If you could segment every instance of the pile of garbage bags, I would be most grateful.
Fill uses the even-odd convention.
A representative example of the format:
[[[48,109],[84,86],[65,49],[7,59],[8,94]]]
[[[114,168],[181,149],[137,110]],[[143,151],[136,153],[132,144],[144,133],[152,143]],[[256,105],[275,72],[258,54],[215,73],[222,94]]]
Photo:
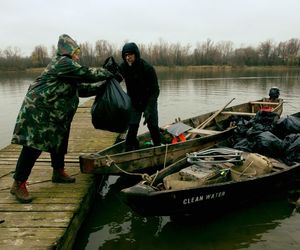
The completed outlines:
[[[254,152],[271,157],[282,159],[285,163],[289,165],[296,161],[300,162],[300,120],[299,113],[280,118],[276,113],[271,112],[259,111],[253,119],[247,120],[242,118],[237,121],[237,127],[235,131],[234,142],[235,140],[234,148],[250,152]]]

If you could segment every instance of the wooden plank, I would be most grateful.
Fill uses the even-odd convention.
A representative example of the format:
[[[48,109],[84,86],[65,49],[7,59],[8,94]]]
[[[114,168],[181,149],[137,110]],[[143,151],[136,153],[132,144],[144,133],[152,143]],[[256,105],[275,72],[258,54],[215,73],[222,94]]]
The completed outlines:
[[[55,248],[57,241],[59,240],[60,236],[64,234],[65,228],[31,228],[33,227],[25,228],[12,227],[10,228],[0,228],[0,237],[1,249],[50,249]]]
[[[29,227],[34,228],[66,228],[73,213],[69,211],[65,211],[61,212],[57,211],[55,212],[0,212],[1,220],[4,220],[4,223],[1,223],[1,228],[12,228],[10,227],[27,228]]]
[[[203,135],[212,135],[220,133],[221,131],[212,130],[202,129],[193,129],[189,130],[189,133],[193,133]]]
[[[280,103],[276,102],[269,102],[257,101],[253,102],[255,101],[249,103],[253,104],[256,105],[256,104],[259,105],[269,105],[276,106]]]
[[[207,119],[195,128],[198,129],[203,129],[217,117],[234,99],[235,101],[235,98],[233,98],[219,110],[212,115]],[[193,139],[196,135],[192,133],[187,133],[189,134],[185,137],[188,138]]]
[[[96,193],[96,176],[81,173],[79,165],[79,155],[86,153],[93,153],[99,151],[113,143],[118,134],[99,130],[95,130],[91,122],[90,108],[93,100],[89,100],[83,107],[79,107],[76,113],[71,127],[71,131],[69,141],[68,153],[65,158],[65,166],[68,173],[76,177],[76,182],[69,184],[62,184],[52,183],[51,179],[52,173],[51,162],[49,153],[42,153],[36,162],[28,181],[29,182],[28,189],[33,198],[33,202],[29,204],[20,204],[9,191],[13,182],[13,175],[18,157],[21,149],[20,145],[11,144],[0,150],[0,241],[1,249],[9,248],[14,249],[72,249],[77,233],[89,210]]]
[[[240,112],[228,111],[224,111],[220,113],[222,113],[223,114],[228,115],[232,115],[247,116],[254,116],[257,114],[255,113]]]

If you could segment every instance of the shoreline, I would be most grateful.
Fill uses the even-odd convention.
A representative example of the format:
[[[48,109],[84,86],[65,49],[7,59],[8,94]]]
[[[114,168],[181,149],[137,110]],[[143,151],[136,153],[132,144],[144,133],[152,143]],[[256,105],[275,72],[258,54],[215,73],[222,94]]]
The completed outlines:
[[[183,71],[188,72],[207,72],[238,71],[300,71],[300,66],[231,66],[225,65],[221,66],[217,65],[203,65],[199,66],[154,66],[154,67],[157,71],[158,72],[179,72]],[[43,68],[30,68],[22,70],[0,70],[0,72],[5,73],[17,73],[21,72],[26,73],[34,73],[34,74],[38,73],[38,74],[42,72],[45,68],[46,67],[41,67]]]
[[[207,72],[216,71],[214,72],[223,71],[282,71],[299,70],[300,72],[300,66],[231,66],[225,65],[221,66],[215,65],[203,65],[199,66],[154,66],[156,70],[161,72],[172,71],[183,71],[198,72],[209,71]]]

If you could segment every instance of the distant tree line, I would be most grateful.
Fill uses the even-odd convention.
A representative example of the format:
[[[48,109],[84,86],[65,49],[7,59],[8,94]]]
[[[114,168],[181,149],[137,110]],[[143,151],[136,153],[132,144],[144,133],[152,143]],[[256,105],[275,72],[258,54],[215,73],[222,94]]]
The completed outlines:
[[[156,66],[185,66],[218,65],[241,66],[273,66],[277,65],[292,66],[300,66],[300,40],[295,37],[287,41],[276,43],[270,40],[259,43],[256,47],[250,46],[235,48],[233,42],[227,41],[215,42],[209,39],[203,42],[198,42],[196,46],[186,45],[182,45],[179,43],[170,43],[166,42],[161,39],[158,43],[145,45],[146,44],[138,44],[143,58]],[[57,51],[54,45],[49,53],[46,47],[41,44],[35,47],[30,56],[24,57],[20,49],[9,47],[3,50],[0,49],[0,70],[21,70],[29,68],[45,67]],[[114,56],[116,60],[120,62],[121,58],[121,49],[105,40],[99,40],[93,45],[87,42],[80,44],[81,50],[81,63],[92,66],[98,66],[102,65],[105,59],[110,56]]]

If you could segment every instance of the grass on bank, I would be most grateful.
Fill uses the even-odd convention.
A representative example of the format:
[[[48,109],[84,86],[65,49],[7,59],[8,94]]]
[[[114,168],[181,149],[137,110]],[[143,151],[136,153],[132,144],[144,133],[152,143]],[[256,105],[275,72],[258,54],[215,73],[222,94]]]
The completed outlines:
[[[225,65],[221,66],[213,65],[204,65],[200,66],[155,66],[155,68],[158,73],[177,72],[186,72],[184,73],[193,72],[217,72],[228,71],[226,72],[235,71],[269,71],[267,72],[274,71],[278,72],[293,71],[300,71],[300,67],[294,66],[229,66]],[[40,74],[45,68],[43,67],[41,68],[31,68],[24,70],[0,70],[0,72],[9,73],[25,72],[31,74]]]

